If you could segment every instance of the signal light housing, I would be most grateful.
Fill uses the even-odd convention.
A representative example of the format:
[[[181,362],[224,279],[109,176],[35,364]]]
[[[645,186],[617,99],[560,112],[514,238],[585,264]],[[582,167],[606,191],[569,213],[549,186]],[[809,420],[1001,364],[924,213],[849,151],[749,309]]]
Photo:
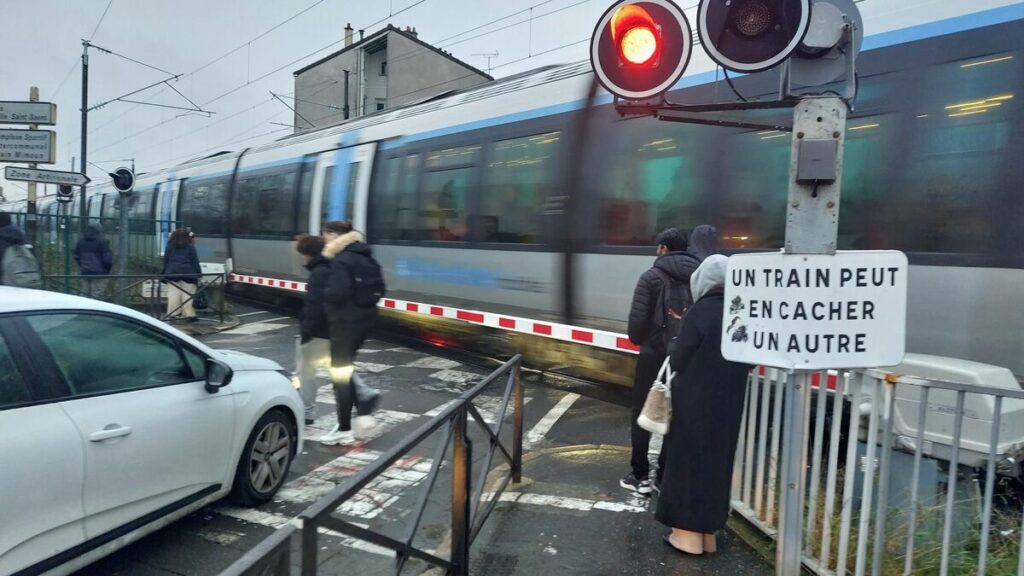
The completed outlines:
[[[644,100],[663,94],[681,77],[690,59],[692,41],[689,24],[683,12],[670,0],[623,0],[611,6],[598,21],[591,43],[591,62],[597,78],[605,89],[619,97],[628,100]]]
[[[133,192],[135,181],[135,174],[128,168],[122,167],[109,174],[111,176],[114,187],[118,192],[125,193]]]
[[[766,70],[780,64],[799,46],[807,32],[810,22],[810,0],[701,0],[698,9],[698,36],[706,51],[715,63],[726,69],[741,73],[751,73]]]

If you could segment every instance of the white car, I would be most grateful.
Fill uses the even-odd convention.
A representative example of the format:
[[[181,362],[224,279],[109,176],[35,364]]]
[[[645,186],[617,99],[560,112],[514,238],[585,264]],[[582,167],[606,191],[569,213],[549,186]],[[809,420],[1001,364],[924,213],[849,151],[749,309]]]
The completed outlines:
[[[245,506],[267,502],[282,485],[295,454],[301,449],[302,403],[287,374],[277,363],[241,353],[214,350],[154,319],[122,307],[73,296],[0,286],[0,575],[67,574],[215,500],[228,496]]]

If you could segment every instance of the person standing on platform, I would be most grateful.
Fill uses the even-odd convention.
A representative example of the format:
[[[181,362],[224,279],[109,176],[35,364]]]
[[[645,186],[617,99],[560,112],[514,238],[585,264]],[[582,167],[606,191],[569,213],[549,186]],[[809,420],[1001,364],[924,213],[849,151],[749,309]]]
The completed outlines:
[[[189,231],[184,229],[177,229],[171,235],[165,248],[163,269],[162,273],[164,282],[168,283],[167,308],[168,321],[178,318],[188,322],[193,322],[197,321],[192,299],[194,293],[201,274],[201,268],[195,248]]]
[[[5,212],[0,212],[0,285],[4,285],[35,289],[42,289],[43,285],[41,268],[27,241],[25,234],[14,222],[10,214]]]
[[[650,479],[649,448],[652,434],[639,426],[637,420],[644,405],[647,395],[667,354],[669,341],[676,336],[683,317],[691,303],[689,283],[691,275],[699,264],[698,259],[686,251],[688,246],[687,237],[675,228],[669,228],[656,235],[657,257],[652,267],[641,275],[635,289],[628,321],[628,337],[631,342],[640,347],[632,393],[631,439],[632,443],[631,472],[620,480],[620,487],[646,496],[657,489],[663,470],[663,457],[659,455],[658,477],[653,484]]]
[[[98,299],[103,295],[106,279],[88,278],[92,276],[102,276],[109,275],[113,264],[113,260],[109,242],[103,235],[102,229],[99,224],[94,223],[88,225],[84,234],[77,242],[74,251],[74,258],[84,282],[85,294],[91,298]]]
[[[316,370],[321,367],[330,367],[330,332],[325,309],[325,295],[332,264],[323,254],[324,242],[319,236],[302,235],[298,238],[296,250],[305,260],[305,267],[309,272],[306,297],[299,315],[300,333],[296,349],[296,370],[305,409],[305,425],[313,424],[315,417],[315,406],[318,384]]]
[[[691,277],[691,291],[695,300],[672,347],[671,368],[676,374],[671,386],[672,421],[666,440],[666,468],[655,518],[673,530],[663,540],[678,551],[697,555],[716,551],[715,533],[724,527],[729,513],[732,473],[750,366],[725,360],[721,352],[721,335],[724,312],[724,289],[727,258],[722,255],[710,255]]]
[[[324,224],[324,237],[326,244],[322,254],[332,262],[325,295],[325,303],[330,329],[331,377],[335,394],[338,424],[332,431],[321,438],[321,443],[330,445],[355,443],[351,414],[354,405],[357,411],[356,426],[361,430],[367,430],[376,425],[372,415],[380,394],[364,384],[354,370],[355,357],[377,315],[376,305],[384,293],[385,287],[380,266],[373,257],[370,247],[364,243],[362,235],[353,229],[350,221],[331,221]]]

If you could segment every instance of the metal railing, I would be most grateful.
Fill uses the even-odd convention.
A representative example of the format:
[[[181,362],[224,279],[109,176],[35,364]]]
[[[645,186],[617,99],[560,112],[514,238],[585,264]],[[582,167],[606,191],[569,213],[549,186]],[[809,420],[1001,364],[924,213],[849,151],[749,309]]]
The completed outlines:
[[[1024,519],[1022,515],[1022,490],[994,499],[1000,477],[1012,485],[1018,481],[1015,461],[1021,454],[1020,438],[1005,438],[1017,430],[1024,405],[1024,390],[954,383],[896,375],[879,369],[814,375],[817,398],[808,403],[809,461],[805,463],[802,558],[804,567],[820,575],[957,574],[1024,574]],[[783,411],[786,375],[782,370],[762,369],[751,372],[737,451],[732,490],[732,509],[770,536],[778,539],[780,478],[784,465],[780,440],[787,419]],[[991,408],[991,422],[975,406]]]
[[[118,304],[136,309],[163,321],[169,320],[176,315],[189,303],[194,303],[202,295],[209,302],[216,291],[216,311],[219,321],[223,323],[225,314],[225,300],[222,293],[226,282],[226,273],[178,274],[85,275],[43,275],[43,289],[69,294],[81,296]],[[172,281],[177,279],[184,280],[197,280],[191,293],[186,292],[186,296],[174,309],[166,310],[164,303],[166,297],[162,281],[167,280]]]
[[[509,483],[521,481],[524,397],[520,375],[522,356],[516,355],[390,450],[301,513],[301,572],[303,576],[315,576],[318,566],[318,533],[324,529],[350,536],[394,552],[394,573],[399,575],[409,559],[417,559],[455,576],[463,576],[469,573],[470,548]],[[409,523],[402,537],[394,538],[335,516],[335,511],[412,450],[441,430],[443,439],[436,447],[432,465],[419,492]],[[446,559],[413,543],[428,503],[429,496],[437,481],[450,446],[451,500],[450,556]],[[222,575],[240,576],[245,575],[284,576],[289,574],[290,556],[289,548],[293,530],[285,527],[229,567]],[[493,426],[489,425],[473,401],[504,375],[506,379],[500,407]],[[472,443],[469,437],[471,416],[487,436],[489,446],[480,477],[474,480],[472,473]],[[501,434],[510,404],[512,409],[513,430],[509,447],[501,443]],[[498,481],[489,470],[495,454],[500,454],[509,468]],[[489,481],[498,485],[488,487]]]

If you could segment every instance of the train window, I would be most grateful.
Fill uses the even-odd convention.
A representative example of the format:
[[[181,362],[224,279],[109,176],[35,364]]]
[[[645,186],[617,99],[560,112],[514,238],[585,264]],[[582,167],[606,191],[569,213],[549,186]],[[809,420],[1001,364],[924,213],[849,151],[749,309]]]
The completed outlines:
[[[437,241],[468,241],[468,198],[474,172],[473,165],[479,156],[481,145],[462,147],[432,151],[426,156],[424,180],[419,207],[419,237],[424,240]]]
[[[152,189],[148,191],[139,191],[134,193],[129,196],[129,230],[134,234],[143,234],[152,232],[154,228],[153,219],[153,205],[155,193]]]
[[[292,165],[258,172],[252,172],[239,178],[237,195],[233,203],[232,218],[232,232],[238,235],[286,237],[290,238],[293,234],[295,181],[297,174],[296,166]]]
[[[316,164],[315,160],[310,160],[304,164],[301,172],[299,188],[297,225],[296,229],[300,232],[309,232],[311,201]]]
[[[227,191],[231,181],[228,177],[219,177],[200,179],[188,179],[182,182],[179,195],[178,220],[182,226],[191,228],[195,233],[210,236],[223,235],[225,231],[225,216],[227,212]]]
[[[113,193],[103,194],[102,208],[101,212],[102,220],[102,225],[105,231],[110,232],[116,232],[119,224],[120,210],[120,203],[117,194]]]
[[[371,212],[373,226],[370,233],[374,240],[399,240],[406,241],[415,239],[415,223],[414,218],[420,159],[418,154],[401,157],[388,158],[382,164],[379,176],[374,183],[375,188],[371,196],[372,207]]]
[[[345,200],[344,219],[354,220],[354,202],[357,192],[358,178],[362,164],[360,161],[349,165],[349,172]]]
[[[594,140],[606,144],[595,170],[593,184],[600,192],[601,200],[598,239],[602,244],[620,246],[649,246],[658,232],[667,227],[690,228],[707,222],[708,215],[699,208],[713,192],[705,178],[717,160],[710,151],[720,134],[715,127],[679,124],[639,119],[623,122],[612,122],[605,126],[606,133],[597,135]]]
[[[321,208],[320,213],[321,231],[323,228],[322,224],[329,220],[330,208],[330,199],[332,184],[333,183],[335,167],[333,165],[325,168],[321,190]]]
[[[485,242],[520,243],[540,243],[542,231],[542,208],[553,183],[555,172],[552,165],[559,140],[559,132],[554,132],[534,136],[501,141],[493,144],[489,158],[484,170],[484,181],[480,212],[480,222],[483,228],[482,237]]]

